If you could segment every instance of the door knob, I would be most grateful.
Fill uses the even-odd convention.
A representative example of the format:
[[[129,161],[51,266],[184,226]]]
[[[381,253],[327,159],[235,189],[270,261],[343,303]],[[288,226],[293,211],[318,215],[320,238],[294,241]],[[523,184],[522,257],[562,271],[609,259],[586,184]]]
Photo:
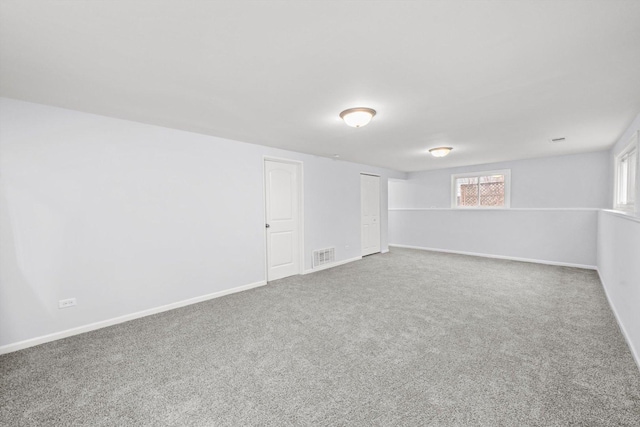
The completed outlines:
[[[270,227],[270,224],[267,224],[265,225],[267,229],[268,228]]]

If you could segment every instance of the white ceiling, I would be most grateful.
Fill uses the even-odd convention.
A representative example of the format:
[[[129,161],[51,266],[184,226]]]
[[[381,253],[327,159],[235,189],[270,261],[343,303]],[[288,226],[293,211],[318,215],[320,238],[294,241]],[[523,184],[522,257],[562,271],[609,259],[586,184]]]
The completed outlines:
[[[2,1],[0,13],[0,95],[14,98],[325,156],[339,154],[342,159],[407,171],[411,171],[598,150],[611,146],[640,110],[640,1],[447,1],[416,2],[386,1],[253,1],[198,2],[194,1]],[[337,116],[343,109],[360,106],[372,107],[379,112],[370,125],[360,129],[348,128]],[[438,160],[427,155],[427,149],[443,145],[455,147],[449,157]],[[565,143],[550,144],[548,138],[566,136]]]

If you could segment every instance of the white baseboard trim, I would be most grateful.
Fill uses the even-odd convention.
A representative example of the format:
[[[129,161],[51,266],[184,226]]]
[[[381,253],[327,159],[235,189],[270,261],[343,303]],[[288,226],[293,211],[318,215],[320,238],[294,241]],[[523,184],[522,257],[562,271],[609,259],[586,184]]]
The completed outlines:
[[[302,274],[304,275],[316,272],[335,267],[349,263],[354,261],[361,260],[363,256],[359,256],[357,257],[356,257],[344,260],[338,261],[328,264],[323,265],[316,268],[309,269],[305,270]]]
[[[489,258],[500,259],[549,265],[570,267],[594,270],[598,268],[594,265],[590,265],[570,263],[533,259],[498,255],[461,251],[415,246],[396,244],[389,244],[389,247],[393,247],[413,249],[438,252],[457,254]]]
[[[384,254],[389,252],[389,249],[385,249],[387,250],[382,250],[381,253]]]
[[[613,303],[608,291],[604,280],[598,269],[596,269],[606,297],[609,305],[613,313],[618,325],[636,363],[639,370],[640,368],[640,355],[638,350],[634,346],[619,316],[615,306]]]
[[[0,355],[13,352],[45,343],[91,331],[159,313],[190,305],[258,287],[266,285],[268,283],[264,280],[236,287],[188,299],[153,308],[109,319],[53,333],[9,344],[0,346]]]

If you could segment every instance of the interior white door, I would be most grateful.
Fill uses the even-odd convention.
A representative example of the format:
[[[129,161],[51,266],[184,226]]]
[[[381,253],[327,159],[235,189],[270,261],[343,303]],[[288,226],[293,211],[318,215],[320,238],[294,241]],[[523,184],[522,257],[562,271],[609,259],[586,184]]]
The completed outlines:
[[[361,236],[362,256],[380,252],[380,178],[376,176],[361,174]]]
[[[297,274],[299,273],[299,186],[298,165],[294,164],[275,161],[265,160],[265,182],[267,257],[267,276],[269,281],[275,280]]]

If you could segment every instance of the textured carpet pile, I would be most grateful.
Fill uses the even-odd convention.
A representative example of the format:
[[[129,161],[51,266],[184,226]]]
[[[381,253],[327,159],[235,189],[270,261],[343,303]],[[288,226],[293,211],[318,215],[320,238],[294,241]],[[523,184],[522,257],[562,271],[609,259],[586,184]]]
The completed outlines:
[[[640,375],[616,322],[594,271],[392,248],[392,252],[309,275],[292,277],[255,289],[0,356],[0,425],[84,425],[88,426],[167,425],[346,425],[467,425],[471,426],[640,425]]]

